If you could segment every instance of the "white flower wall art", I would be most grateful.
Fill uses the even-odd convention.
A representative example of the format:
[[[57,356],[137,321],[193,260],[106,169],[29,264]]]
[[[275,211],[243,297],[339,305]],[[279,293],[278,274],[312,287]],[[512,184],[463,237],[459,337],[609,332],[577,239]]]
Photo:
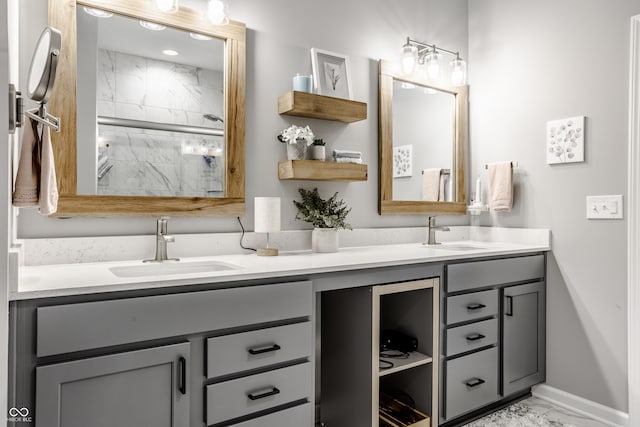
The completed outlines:
[[[405,145],[403,146],[397,146],[393,148],[393,178],[408,177],[412,176],[412,145]]]
[[[578,116],[570,118],[551,121],[547,122],[546,146],[547,150],[547,164],[555,164],[579,162],[584,162],[584,152],[585,116]]]

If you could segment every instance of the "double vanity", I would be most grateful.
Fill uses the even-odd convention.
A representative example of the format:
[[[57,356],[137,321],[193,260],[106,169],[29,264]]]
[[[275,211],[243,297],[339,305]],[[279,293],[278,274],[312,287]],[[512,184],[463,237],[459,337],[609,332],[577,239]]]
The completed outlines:
[[[9,406],[30,408],[34,426],[83,426],[101,421],[106,425],[167,426],[305,426],[378,425],[378,400],[387,395],[410,395],[417,410],[431,418],[431,425],[455,425],[462,420],[529,392],[530,386],[545,380],[545,265],[549,242],[548,230],[501,230],[511,237],[492,241],[487,234],[500,235],[500,230],[461,226],[463,239],[426,247],[418,243],[346,247],[331,255],[292,250],[274,258],[243,254],[188,258],[176,263],[144,264],[137,260],[20,267],[18,290],[12,294],[10,313],[12,373]],[[380,330],[395,329],[418,339],[417,348],[406,361],[395,358],[391,370],[379,359]]]

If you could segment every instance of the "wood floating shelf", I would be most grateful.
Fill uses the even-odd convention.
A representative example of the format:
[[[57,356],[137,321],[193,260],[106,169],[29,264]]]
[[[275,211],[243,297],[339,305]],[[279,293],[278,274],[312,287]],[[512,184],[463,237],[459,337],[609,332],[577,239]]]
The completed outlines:
[[[280,180],[306,180],[329,181],[366,181],[368,177],[368,168],[366,164],[341,163],[312,160],[288,160],[286,161],[280,161],[278,165],[278,175]]]
[[[367,104],[351,100],[295,91],[291,91],[281,95],[278,99],[278,110],[279,114],[331,120],[349,123],[367,119]]]

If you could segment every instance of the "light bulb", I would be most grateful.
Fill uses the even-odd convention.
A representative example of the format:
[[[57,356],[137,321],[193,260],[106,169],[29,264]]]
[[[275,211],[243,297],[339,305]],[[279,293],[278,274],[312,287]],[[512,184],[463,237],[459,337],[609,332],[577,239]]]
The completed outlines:
[[[229,22],[226,11],[226,3],[222,0],[210,0],[208,4],[206,15],[210,22],[215,25],[225,25]]]
[[[102,18],[109,18],[113,16],[113,13],[105,11],[98,9],[87,7],[83,7],[84,11],[88,14],[95,17]]]
[[[408,42],[402,47],[402,54],[401,58],[402,70],[404,74],[410,74],[414,71],[417,60],[418,50],[416,46],[412,45]]]
[[[174,13],[178,11],[179,9],[179,5],[178,0],[155,0],[155,4],[157,9],[162,12],[167,13]]]
[[[154,31],[160,31],[165,29],[166,27],[160,24],[152,23],[153,22],[144,21],[140,20],[139,23],[143,28]]]
[[[466,62],[458,57],[450,62],[451,70],[451,84],[454,86],[461,86],[466,84],[466,79],[467,69]]]
[[[203,41],[207,41],[212,39],[212,37],[197,33],[195,33],[191,32],[190,35],[191,38],[196,40]]]
[[[440,75],[440,62],[439,64],[440,55],[434,50],[427,54],[425,60],[427,72],[429,79],[434,80],[438,80]]]

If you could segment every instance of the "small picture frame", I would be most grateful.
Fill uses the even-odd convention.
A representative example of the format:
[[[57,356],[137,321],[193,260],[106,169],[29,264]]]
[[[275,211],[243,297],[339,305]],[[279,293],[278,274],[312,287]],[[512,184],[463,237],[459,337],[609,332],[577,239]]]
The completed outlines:
[[[350,83],[350,70],[348,57],[344,55],[314,48],[311,48],[311,55],[314,85],[315,92],[322,95],[346,99],[353,100],[352,89]]]
[[[546,148],[547,164],[562,164],[580,162],[584,162],[585,123],[585,116],[578,116],[569,118],[549,121],[547,123]]]
[[[412,175],[413,164],[412,163],[412,145],[405,145],[393,147],[393,178],[411,177]]]

